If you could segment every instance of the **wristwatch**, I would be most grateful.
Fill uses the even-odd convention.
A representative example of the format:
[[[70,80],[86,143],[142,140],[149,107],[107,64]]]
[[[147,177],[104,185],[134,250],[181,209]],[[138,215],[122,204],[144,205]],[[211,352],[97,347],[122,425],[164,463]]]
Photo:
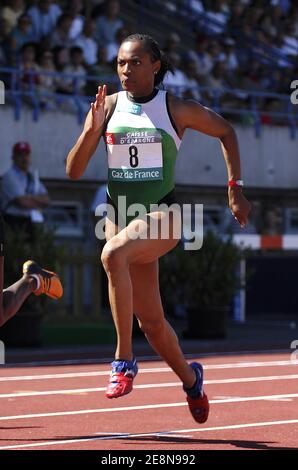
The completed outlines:
[[[243,187],[244,185],[244,184],[243,180],[237,179],[239,180],[229,180],[228,185],[230,187],[236,186]]]

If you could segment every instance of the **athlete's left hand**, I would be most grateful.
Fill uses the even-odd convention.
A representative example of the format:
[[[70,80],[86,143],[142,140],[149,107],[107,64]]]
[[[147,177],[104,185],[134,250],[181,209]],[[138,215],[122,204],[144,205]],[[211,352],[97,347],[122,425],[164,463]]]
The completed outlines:
[[[251,209],[251,205],[242,193],[242,189],[237,187],[230,187],[228,191],[229,204],[232,214],[239,223],[243,229],[248,221],[248,216]]]

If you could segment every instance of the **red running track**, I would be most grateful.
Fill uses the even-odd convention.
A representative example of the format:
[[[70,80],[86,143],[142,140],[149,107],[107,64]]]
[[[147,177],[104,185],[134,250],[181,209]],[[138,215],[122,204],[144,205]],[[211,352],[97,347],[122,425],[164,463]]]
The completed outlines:
[[[205,357],[200,360],[205,368],[205,389],[212,405],[208,421],[202,425],[195,422],[190,415],[180,381],[163,361],[139,362],[139,371],[132,394],[110,401],[104,397],[104,392],[109,372],[109,365],[88,365],[8,367],[0,369],[0,449],[41,450],[206,450],[230,450],[293,449],[298,447],[298,365],[289,352],[284,354],[262,353]]]

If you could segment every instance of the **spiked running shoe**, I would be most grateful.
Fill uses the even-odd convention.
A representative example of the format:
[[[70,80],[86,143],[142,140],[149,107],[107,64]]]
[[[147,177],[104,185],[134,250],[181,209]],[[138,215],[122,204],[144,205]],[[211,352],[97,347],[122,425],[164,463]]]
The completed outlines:
[[[196,374],[196,381],[193,387],[190,390],[183,386],[183,390],[187,393],[187,400],[190,411],[195,421],[199,423],[203,423],[207,421],[209,413],[209,403],[208,398],[203,389],[203,366],[199,363],[194,362],[190,364]]]
[[[135,358],[134,360],[130,361],[115,360],[111,363],[112,371],[111,369],[110,379],[106,391],[106,397],[110,399],[120,397],[125,395],[131,392],[133,388],[133,380],[138,372],[138,368],[137,363]]]
[[[40,284],[39,286],[33,293],[37,296],[44,294],[54,299],[59,299],[63,294],[63,288],[60,280],[57,274],[53,272],[41,268],[35,261],[29,260],[23,264],[23,274],[34,277],[38,277]]]

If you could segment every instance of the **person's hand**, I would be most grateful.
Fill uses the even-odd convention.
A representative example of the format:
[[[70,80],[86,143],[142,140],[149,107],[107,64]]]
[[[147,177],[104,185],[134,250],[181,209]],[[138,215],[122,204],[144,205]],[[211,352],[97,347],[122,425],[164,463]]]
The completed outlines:
[[[105,112],[104,108],[106,95],[107,91],[107,87],[108,86],[104,85],[102,86],[98,86],[98,92],[96,96],[95,102],[91,102],[91,118],[90,122],[89,129],[92,132],[97,132],[101,130],[104,124],[105,116]]]
[[[251,209],[251,205],[242,193],[242,189],[238,187],[231,187],[228,192],[229,200],[229,206],[233,216],[238,221],[242,228],[244,228],[248,221],[248,216]]]

